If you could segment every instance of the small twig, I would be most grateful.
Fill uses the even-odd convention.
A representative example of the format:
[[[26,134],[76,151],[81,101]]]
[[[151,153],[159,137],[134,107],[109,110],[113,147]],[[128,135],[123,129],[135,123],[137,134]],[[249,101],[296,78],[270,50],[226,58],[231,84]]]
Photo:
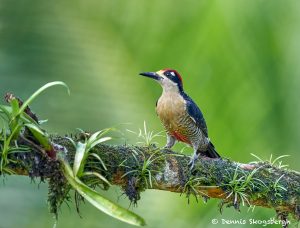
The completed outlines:
[[[9,103],[14,99],[16,99],[18,101],[19,105],[20,108],[23,104],[23,102],[20,98],[16,97],[11,93],[6,93],[4,98],[7,103]],[[32,112],[29,106],[27,106],[24,111],[27,115],[29,115],[32,119],[36,121],[37,124],[39,121],[37,115]]]
[[[26,138],[22,135],[19,135],[19,138],[31,146],[38,151],[43,154],[47,154],[45,150],[41,147],[36,144],[30,140]]]

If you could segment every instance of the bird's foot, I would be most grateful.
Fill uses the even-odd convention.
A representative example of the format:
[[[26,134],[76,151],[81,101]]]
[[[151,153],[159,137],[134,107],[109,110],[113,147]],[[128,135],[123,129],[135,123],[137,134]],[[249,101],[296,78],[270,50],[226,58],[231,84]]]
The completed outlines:
[[[170,150],[172,149],[170,148],[172,148],[174,144],[170,143],[167,143],[163,148],[163,149]]]
[[[164,149],[171,149],[174,145],[176,141],[174,137],[169,135],[167,135],[167,141],[165,147],[164,145]]]
[[[193,169],[195,165],[195,161],[198,159],[199,155],[200,154],[193,154],[193,156],[191,158],[189,163],[188,164],[190,168],[191,171]]]
[[[172,148],[168,145],[166,145],[162,148],[165,149],[169,149]]]

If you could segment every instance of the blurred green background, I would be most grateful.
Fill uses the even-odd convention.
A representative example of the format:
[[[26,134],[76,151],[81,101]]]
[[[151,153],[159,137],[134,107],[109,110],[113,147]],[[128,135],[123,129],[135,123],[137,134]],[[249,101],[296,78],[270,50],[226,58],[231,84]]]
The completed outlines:
[[[292,155],[284,161],[293,169],[299,169],[300,125],[300,63],[300,1],[295,0],[269,1],[257,0],[183,1],[91,0],[83,1],[0,0],[0,94],[10,91],[24,99],[42,85],[50,81],[61,80],[67,83],[71,89],[70,98],[62,88],[51,89],[37,99],[31,108],[43,119],[50,119],[46,126],[49,132],[63,134],[73,132],[78,127],[86,130],[93,131],[123,123],[132,123],[125,127],[136,131],[145,121],[151,130],[159,131],[163,129],[154,111],[154,105],[161,92],[159,85],[152,81],[138,76],[141,71],[154,71],[167,67],[177,69],[183,76],[185,89],[201,108],[207,121],[210,137],[221,155],[242,162],[255,160],[249,153],[254,153],[263,158],[285,154]],[[247,208],[243,208],[240,214],[229,208],[221,216],[217,208],[218,201],[212,199],[205,205],[201,202],[197,203],[193,200],[188,206],[186,198],[177,194],[149,190],[142,194],[138,207],[132,209],[143,216],[150,228],[171,227],[223,227],[211,224],[212,218],[239,219],[268,219],[274,216],[274,212],[268,209],[257,208],[252,212],[247,212]],[[34,184],[26,177],[6,177],[0,187],[0,227],[52,227],[56,222],[48,212],[46,202],[47,184]],[[132,227],[107,216],[88,205],[82,207],[82,220],[77,214],[72,202],[69,207],[63,206],[56,227]],[[113,188],[105,195],[128,208],[129,204],[118,188]],[[134,135],[124,134],[126,139],[116,139],[114,143],[135,143]],[[163,146],[166,141],[158,138],[159,145]],[[180,151],[181,145],[175,148]]]

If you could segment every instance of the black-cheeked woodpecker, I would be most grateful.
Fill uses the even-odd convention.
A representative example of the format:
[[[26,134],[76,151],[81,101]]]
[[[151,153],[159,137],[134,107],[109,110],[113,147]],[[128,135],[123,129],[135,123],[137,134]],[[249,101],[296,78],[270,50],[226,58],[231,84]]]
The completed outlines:
[[[154,79],[162,86],[163,90],[161,97],[158,100],[156,104],[156,112],[166,130],[167,136],[167,143],[165,148],[170,148],[175,144],[176,140],[183,142],[193,147],[194,153],[189,163],[192,169],[194,166],[195,161],[199,155],[205,156],[211,158],[220,158],[220,155],[216,151],[214,146],[208,137],[208,132],[206,123],[202,113],[199,108],[191,98],[184,92],[183,87],[182,79],[180,75],[176,70],[169,69],[166,69],[155,72],[150,72],[140,73],[140,75]]]

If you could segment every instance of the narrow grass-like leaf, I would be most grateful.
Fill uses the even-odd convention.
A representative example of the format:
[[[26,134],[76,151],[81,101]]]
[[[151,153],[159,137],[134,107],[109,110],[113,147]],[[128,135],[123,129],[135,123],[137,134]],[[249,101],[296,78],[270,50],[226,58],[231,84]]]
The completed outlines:
[[[87,176],[92,175],[97,177],[104,182],[110,186],[111,186],[110,182],[103,176],[100,174],[96,172],[85,172],[84,171],[83,176]]]
[[[263,159],[262,159],[258,156],[252,153],[249,154],[251,155],[257,159],[259,160],[257,161],[263,162]]]
[[[3,173],[6,173],[10,175],[14,175],[15,174],[15,170],[9,169],[11,168],[4,167],[2,170]]]
[[[69,137],[65,137],[66,139],[70,141],[70,142],[74,147],[76,150],[76,145],[75,141],[71,138]]]
[[[67,90],[69,95],[70,93],[70,91],[68,87],[64,82],[59,81],[55,81],[46,84],[40,88],[29,97],[23,104],[20,108],[19,112],[16,114],[19,115],[24,112],[24,111],[29,104],[39,95],[44,91],[49,88],[53,86],[59,85],[64,86]]]
[[[129,171],[124,174],[123,174],[121,178],[125,177],[126,176],[131,173],[138,172],[138,170],[133,170]]]
[[[276,158],[275,158],[271,164],[274,165],[275,165],[278,160],[285,157],[289,157],[291,155],[282,155],[280,156]]]
[[[107,141],[111,140],[113,138],[109,137],[102,137],[104,138],[100,138],[95,140],[89,143],[91,144],[88,144],[89,148],[92,148],[99,144],[104,142]]]
[[[102,136],[108,132],[114,129],[112,128],[107,128],[102,130],[101,130],[94,133],[90,136],[87,142],[88,147],[92,147],[91,148],[98,144],[100,143],[96,143],[96,145],[95,142]],[[107,137],[102,137],[105,138]],[[107,141],[106,139],[105,141]],[[94,145],[92,145],[93,143]]]
[[[78,178],[74,177],[71,167],[64,161],[62,161],[63,167],[63,172],[67,180],[72,187],[83,197],[94,206],[98,209],[107,214],[117,219],[132,225],[141,226],[145,225],[145,222],[143,218],[136,214],[116,204],[100,195],[99,193],[93,190],[80,181]]]
[[[84,143],[78,142],[76,146],[76,151],[74,160],[73,169],[74,176],[80,176],[82,173],[84,166],[83,162],[84,163],[86,151],[86,143]]]
[[[12,99],[10,102],[10,104],[12,108],[12,112],[13,116],[16,116],[19,112],[20,109],[19,104],[17,100],[18,99]]]
[[[98,131],[92,134],[89,138],[87,144],[92,142],[97,139],[97,137],[101,134],[102,130]]]
[[[1,156],[0,172],[1,171],[3,171],[5,167],[5,166],[8,162],[7,156],[10,149],[10,145],[12,140],[13,140],[14,136],[18,134],[18,132],[20,132],[22,126],[18,126],[18,124],[12,131],[9,137],[5,136],[7,135],[5,133],[3,139],[3,143],[4,141]],[[5,128],[3,128],[4,130],[4,132],[6,132]]]
[[[9,119],[10,119],[11,113],[12,112],[12,108],[9,106],[4,105],[0,105],[0,112],[5,114],[5,116]]]
[[[107,169],[104,163],[98,154],[95,153],[91,153],[89,154],[99,160],[105,170],[107,170]]]
[[[149,184],[151,188],[153,187],[152,184],[152,176],[151,171],[147,169],[149,181]]]
[[[25,125],[39,142],[43,147],[45,150],[49,150],[53,147],[52,146],[47,136],[37,125],[30,123],[26,124]]]

